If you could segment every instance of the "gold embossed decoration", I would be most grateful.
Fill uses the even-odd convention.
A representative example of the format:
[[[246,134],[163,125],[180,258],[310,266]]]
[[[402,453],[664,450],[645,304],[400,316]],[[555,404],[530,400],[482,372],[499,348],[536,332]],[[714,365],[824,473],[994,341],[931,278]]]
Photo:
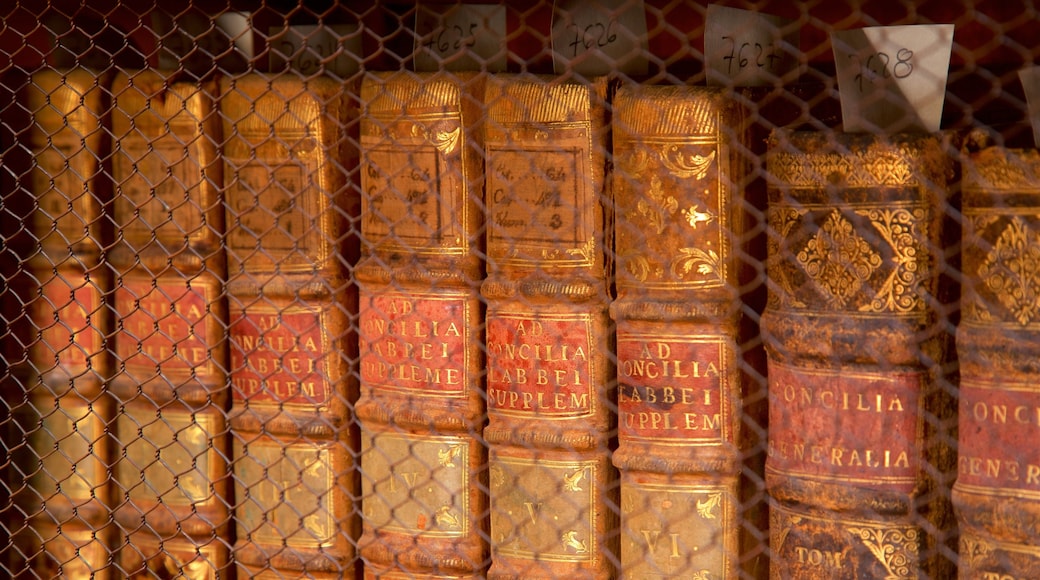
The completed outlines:
[[[916,577],[916,564],[918,560],[919,544],[919,532],[915,529],[889,529],[874,527],[849,527],[848,531],[855,535],[870,551],[883,566],[888,574],[885,580],[896,580]]]
[[[883,264],[880,255],[861,237],[857,234],[852,224],[837,211],[833,211],[820,229],[796,256],[798,262],[809,277],[825,295],[829,306],[845,307],[849,301],[869,278]]]
[[[920,240],[928,238],[928,232],[917,232],[918,227],[924,228],[925,212],[921,207],[911,209],[874,209],[857,211],[858,214],[869,218],[874,228],[878,230],[894,251],[893,261],[894,268],[877,294],[870,303],[860,308],[861,311],[880,312],[888,311],[908,312],[925,309],[925,305],[918,289],[922,280],[928,277],[929,266],[926,249],[920,246]]]
[[[769,164],[771,174],[779,181],[795,188],[815,188],[824,183],[832,183],[847,187],[904,187],[918,185],[919,180],[913,169],[920,157],[919,151],[901,145],[897,149],[815,153],[806,151],[795,154],[783,150],[772,154]]]
[[[585,540],[579,539],[576,531],[567,531],[561,536],[561,540],[566,548],[577,554],[583,554],[588,552],[588,546]]]
[[[433,139],[433,143],[442,154],[449,155],[454,152],[458,144],[461,134],[461,127],[457,127],[453,130],[449,131],[436,131]]]
[[[651,243],[630,243],[631,248],[621,259],[626,272],[638,282],[695,283],[724,284],[726,272],[722,254],[710,242],[722,226],[716,205],[723,203],[714,199],[713,187],[718,187],[711,171],[719,153],[714,149],[700,154],[687,151],[689,145],[663,144],[654,149],[655,155],[648,155],[643,148],[621,156],[619,164],[629,179],[635,182],[650,182],[625,213],[623,222],[641,229],[645,235],[670,235],[686,247],[670,247],[663,253]],[[707,180],[697,188],[690,188],[690,180],[701,182]],[[655,158],[666,173],[662,173],[653,162]],[[682,191],[683,205],[674,193]],[[671,177],[666,181],[662,179],[661,174]]]
[[[1034,321],[1040,301],[1040,236],[1034,231],[1019,217],[1014,217],[1003,231],[979,268],[978,277],[997,298],[1001,305],[1005,307],[1019,324],[1024,326]]]
[[[706,251],[695,248],[680,248],[678,257],[673,260],[671,267],[672,274],[679,279],[683,279],[693,271],[701,275],[715,275],[720,281],[724,281],[720,273],[721,265],[720,256],[712,250]]]
[[[716,519],[718,510],[719,510],[722,502],[722,493],[713,493],[704,499],[696,502],[696,508],[700,516],[705,519]]]
[[[666,216],[674,213],[678,208],[678,202],[674,196],[666,195],[662,190],[662,182],[656,175],[651,177],[650,188],[646,195],[650,200],[643,199],[639,200],[636,207],[638,214],[646,219],[657,234],[661,234],[665,229]]]
[[[806,210],[780,206],[774,206],[768,213],[768,218],[770,229],[777,233],[777,237],[770,237],[768,241],[768,251],[770,256],[781,256],[782,240],[786,240],[793,228],[807,212]],[[788,303],[794,307],[806,307],[805,303],[795,298],[794,289],[785,269],[775,260],[769,267],[769,274],[776,284],[778,289],[769,293],[770,308],[779,308],[782,301]]]
[[[959,553],[961,558],[962,566],[968,570],[974,570],[991,554],[993,547],[990,543],[976,536],[963,532],[959,539],[960,547]]]
[[[665,148],[659,152],[662,163],[673,175],[685,179],[701,180],[706,176],[710,167],[716,156],[716,151],[712,151],[707,155],[684,154],[679,146],[674,145]]]

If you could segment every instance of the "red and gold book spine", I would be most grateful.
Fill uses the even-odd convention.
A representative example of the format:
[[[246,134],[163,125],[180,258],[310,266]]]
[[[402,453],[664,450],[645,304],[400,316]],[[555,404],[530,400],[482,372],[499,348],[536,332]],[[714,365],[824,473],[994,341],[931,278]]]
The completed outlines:
[[[351,365],[356,359],[356,339],[349,330],[356,313],[356,292],[346,270],[353,262],[348,247],[351,220],[357,219],[357,200],[349,188],[348,173],[357,161],[347,135],[356,116],[347,85],[322,77],[304,79],[287,75],[272,77],[253,74],[221,81],[220,113],[223,121],[230,333],[231,429],[235,499],[236,543],[233,555],[240,575],[306,575],[317,578],[336,578],[352,574],[356,567],[357,514],[353,501],[358,489],[354,463],[356,440],[352,410],[357,388]]]
[[[488,274],[481,291],[487,302],[486,330],[488,427],[492,562],[489,578],[614,577],[617,545],[617,475],[610,461],[609,439],[616,422],[614,412],[613,332],[609,317],[607,199],[605,185],[608,84],[601,78],[587,85],[558,79],[501,75],[489,80],[485,99],[488,119],[485,131]]]
[[[221,243],[224,229],[217,83],[174,82],[155,70],[117,73],[112,84],[115,194],[111,214],[120,239],[108,258],[116,277],[114,304],[119,323],[113,341],[118,367],[110,389],[118,405],[114,434],[122,451],[114,473],[120,495],[115,516],[124,538],[119,567],[128,576],[181,572],[192,579],[215,578],[228,573],[230,546],[230,505],[229,444],[226,421],[228,398],[227,303],[224,293],[227,260]]]
[[[953,529],[948,487],[953,465],[948,428],[956,408],[948,395],[951,342],[937,314],[948,297],[939,282],[949,241],[944,230],[944,210],[952,164],[939,137],[928,135],[879,136],[781,131],[774,136],[766,159],[770,178],[768,221],[770,228],[768,274],[772,286],[762,325],[769,361],[769,427],[766,484],[772,499],[770,522],[771,571],[774,578],[893,577],[907,578],[948,577],[954,571],[941,552]]]
[[[480,127],[484,81],[482,75],[454,74],[377,73],[366,77],[362,85],[361,160],[363,258],[356,272],[360,288],[360,364],[361,396],[357,410],[362,432],[362,502],[363,534],[359,545],[367,578],[437,575],[441,578],[475,578],[484,576],[488,559],[487,530],[486,453],[481,437],[484,419],[482,306],[479,293],[483,272],[483,169]]]
[[[1040,319],[1037,310],[1037,290],[1040,277],[1040,154],[1035,150],[1013,150],[1000,147],[987,147],[967,152],[963,168],[963,255],[964,291],[956,347],[960,364],[959,439],[957,479],[953,489],[954,508],[960,525],[960,578],[1031,578],[1040,574],[1040,453],[1035,442],[1040,421],[1040,372],[1035,365],[1040,353]]]
[[[23,187],[32,199],[20,214],[22,220],[13,242],[23,260],[14,291],[21,295],[27,317],[21,362],[11,369],[22,391],[10,394],[22,403],[12,405],[12,415],[26,444],[18,458],[22,486],[11,488],[16,511],[9,521],[13,539],[33,573],[40,576],[109,578],[116,540],[110,514],[113,504],[110,476],[116,453],[109,435],[115,409],[106,392],[113,368],[109,342],[113,321],[107,304],[113,280],[101,257],[111,241],[110,223],[101,215],[112,194],[104,163],[110,143],[105,126],[108,113],[107,78],[84,68],[64,71],[48,70],[33,74],[18,99],[29,112],[28,127],[19,135],[34,159]]]
[[[615,252],[617,256],[617,297],[610,310],[617,327],[618,447],[612,458],[621,475],[621,576],[625,578],[738,578],[743,554],[752,551],[742,544],[741,475],[746,438],[742,437],[742,394],[748,389],[742,366],[742,284],[748,280],[751,268],[738,257],[746,232],[744,189],[749,182],[741,146],[747,142],[747,112],[724,92],[713,88],[621,86],[614,100],[613,132],[614,168],[611,179],[615,206]]]

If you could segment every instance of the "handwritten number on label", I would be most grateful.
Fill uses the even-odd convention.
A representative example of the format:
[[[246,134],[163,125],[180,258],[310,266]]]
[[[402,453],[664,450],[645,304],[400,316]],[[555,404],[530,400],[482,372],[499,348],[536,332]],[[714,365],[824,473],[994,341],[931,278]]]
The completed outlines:
[[[913,65],[911,61],[913,57],[913,51],[902,47],[897,53],[897,60],[896,64],[893,68],[893,73],[896,78],[907,78],[913,71]]]
[[[896,60],[892,65],[892,57],[886,52],[881,51],[872,53],[867,56],[866,60],[862,60],[858,54],[850,54],[849,58],[855,60],[860,72],[854,78],[861,93],[870,88],[864,82],[879,85],[889,78],[903,79],[911,75],[914,69],[912,59],[914,54],[912,50],[901,48],[896,52]]]
[[[477,23],[469,23],[463,25],[455,24],[448,26],[444,26],[431,33],[430,40],[423,44],[428,50],[442,54],[442,55],[451,51],[457,51],[465,47],[473,47],[476,43],[476,38],[475,34],[479,24]]]
[[[569,27],[574,33],[574,39],[570,44],[573,50],[572,57],[576,57],[582,49],[587,50],[595,46],[601,48],[605,47],[617,40],[617,20],[611,20],[605,25],[599,22],[582,27],[571,23]]]
[[[778,52],[775,45],[766,46],[758,42],[753,43],[745,42],[738,45],[737,41],[734,37],[724,36],[720,39],[730,42],[730,53],[722,58],[727,62],[727,74],[731,75],[744,69],[752,64],[752,59],[747,55],[753,55],[754,59],[753,64],[759,68],[773,70],[781,56]],[[736,65],[736,71],[733,70]]]

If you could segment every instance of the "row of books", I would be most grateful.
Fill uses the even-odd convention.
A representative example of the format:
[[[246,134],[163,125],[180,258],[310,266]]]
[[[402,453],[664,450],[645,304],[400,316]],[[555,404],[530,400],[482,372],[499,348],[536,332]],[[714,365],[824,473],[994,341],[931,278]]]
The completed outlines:
[[[767,144],[757,138],[747,96],[703,87],[643,85],[516,75],[368,73],[358,87],[319,77],[244,75],[199,84],[182,82],[153,70],[103,77],[82,69],[33,74],[20,88],[25,116],[6,119],[8,192],[4,202],[4,297],[6,381],[4,480],[13,494],[4,507],[7,570],[93,578],[153,574],[339,577],[738,577],[939,577],[952,576],[959,529],[961,574],[1029,574],[1036,562],[1034,503],[1040,476],[1028,446],[1039,408],[1032,365],[1037,302],[1037,155],[972,143],[960,149],[941,136],[777,131]],[[960,392],[952,329],[961,288],[959,336]],[[950,197],[961,169],[963,201]]]

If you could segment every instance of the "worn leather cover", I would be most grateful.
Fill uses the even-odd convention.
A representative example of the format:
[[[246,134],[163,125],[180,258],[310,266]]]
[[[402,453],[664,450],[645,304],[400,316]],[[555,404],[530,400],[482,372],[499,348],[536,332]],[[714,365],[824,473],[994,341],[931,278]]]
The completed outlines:
[[[362,82],[361,161],[363,257],[356,274],[360,285],[360,357],[361,397],[357,412],[362,425],[362,500],[363,534],[359,544],[367,578],[424,576],[469,578],[482,576],[488,566],[486,452],[481,439],[484,417],[482,304],[478,293],[483,275],[483,172],[481,126],[484,79],[481,75],[457,74],[375,73]]]
[[[748,187],[746,110],[722,90],[686,87],[622,86],[614,100],[613,135],[615,165],[612,180],[616,212],[617,298],[610,308],[617,327],[619,442],[612,460],[621,472],[621,564],[624,577],[736,578],[748,550],[741,498],[742,450],[747,449],[742,417],[742,396],[748,389],[743,353],[741,285],[749,280],[749,266],[739,253],[748,238],[745,194]]]
[[[356,315],[356,291],[348,277],[351,220],[357,217],[357,198],[349,186],[348,173],[356,160],[347,137],[356,116],[347,85],[322,77],[304,79],[285,74],[274,78],[255,74],[222,80],[220,105],[224,138],[224,177],[226,201],[232,407],[230,420],[236,504],[236,562],[242,564],[239,574],[255,574],[267,570],[289,576],[350,574],[356,567],[355,548],[358,520],[353,501],[357,491],[352,406],[356,396],[356,380],[350,366],[358,351],[350,322]]]
[[[767,161],[770,178],[769,302],[763,318],[763,335],[769,358],[769,432],[766,483],[773,501],[770,534],[774,578],[895,577],[949,577],[951,562],[940,554],[952,527],[948,485],[953,455],[948,424],[955,411],[948,381],[950,342],[938,314],[949,300],[939,282],[949,244],[943,230],[951,163],[939,137],[928,135],[873,136],[814,132],[778,132],[771,141]]]
[[[1013,150],[995,146],[966,151],[963,174],[964,291],[957,335],[957,350],[961,368],[959,449],[957,477],[952,496],[960,527],[960,578],[1029,578],[1040,573],[1040,459],[1035,432],[1040,422],[1040,371],[1035,364],[1040,350],[1040,321],[1037,316],[1038,244],[1037,230],[1040,217],[1040,154],[1036,150]]]
[[[492,564],[490,578],[612,577],[615,573],[617,476],[609,460],[609,435],[615,423],[611,324],[609,318],[608,276],[605,171],[607,84],[602,78],[587,84],[526,76],[501,75],[489,80],[486,98],[487,115],[486,148],[488,276],[481,289],[487,302],[487,391],[489,423],[484,435],[490,446],[490,471]]]
[[[116,517],[128,547],[120,551],[120,567],[127,576],[183,569],[188,578],[214,578],[227,572],[230,546],[229,441],[226,436],[228,350],[226,344],[227,304],[224,292],[226,257],[222,245],[224,222],[217,83],[175,82],[156,70],[118,73],[111,84],[114,97],[112,128],[116,143],[113,158],[114,200],[110,212],[120,240],[108,258],[117,281],[113,303],[120,323],[113,342],[118,367],[110,389],[120,408],[115,427],[116,442],[123,451],[114,471],[120,495]]]
[[[114,406],[104,394],[114,366],[105,342],[114,324],[105,302],[113,281],[101,255],[111,242],[111,227],[102,217],[102,209],[111,197],[110,183],[103,172],[110,141],[104,128],[109,101],[103,90],[108,78],[84,69],[42,71],[32,75],[18,98],[30,115],[20,136],[35,160],[20,191],[31,197],[28,205],[19,205],[16,192],[8,208],[22,217],[17,230],[10,232],[11,245],[23,260],[22,275],[11,285],[29,318],[16,319],[12,327],[26,351],[11,371],[21,384],[20,392],[12,393],[12,415],[20,431],[11,435],[29,442],[12,453],[25,487],[15,487],[13,518],[26,517],[28,521],[8,523],[36,574],[107,578],[115,539],[109,513],[113,499],[108,470],[116,455],[107,431],[114,417]]]

